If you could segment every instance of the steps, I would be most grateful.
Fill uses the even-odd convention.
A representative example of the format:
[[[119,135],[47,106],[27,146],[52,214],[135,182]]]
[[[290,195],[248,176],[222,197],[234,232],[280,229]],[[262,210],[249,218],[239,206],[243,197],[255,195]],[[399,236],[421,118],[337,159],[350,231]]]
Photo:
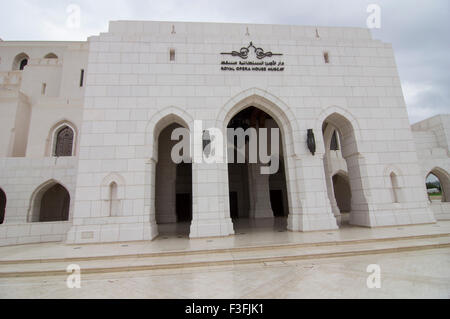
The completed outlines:
[[[107,256],[21,260],[0,260],[0,278],[36,276],[68,276],[66,269],[68,265],[77,264],[81,267],[81,274],[141,271],[148,270],[219,266],[231,266],[235,265],[292,261],[310,259],[329,258],[376,254],[381,254],[444,248],[450,248],[450,233],[439,234],[358,240],[323,242],[319,243],[272,245],[209,250],[158,252],[154,253]]]

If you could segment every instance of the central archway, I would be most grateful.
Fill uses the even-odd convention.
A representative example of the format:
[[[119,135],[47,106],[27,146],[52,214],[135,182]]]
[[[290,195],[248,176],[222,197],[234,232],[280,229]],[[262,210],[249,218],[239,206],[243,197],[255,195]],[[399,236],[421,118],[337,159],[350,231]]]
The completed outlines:
[[[288,227],[288,217],[293,208],[292,191],[295,177],[289,176],[289,162],[294,154],[294,144],[292,140],[292,128],[291,124],[295,124],[295,120],[289,121],[285,113],[270,101],[258,95],[250,95],[229,108],[228,113],[224,118],[225,128],[241,128],[245,130],[252,127],[258,132],[260,128],[267,128],[267,141],[270,142],[271,138],[270,133],[272,128],[279,130],[279,169],[273,174],[267,175],[261,174],[261,167],[266,165],[261,164],[259,157],[257,163],[248,163],[248,144],[246,147],[245,163],[230,163],[230,158],[228,165],[228,176],[230,215],[233,220],[235,232],[239,234],[251,231],[264,230],[285,231]],[[232,148],[237,148],[237,138],[228,142]]]

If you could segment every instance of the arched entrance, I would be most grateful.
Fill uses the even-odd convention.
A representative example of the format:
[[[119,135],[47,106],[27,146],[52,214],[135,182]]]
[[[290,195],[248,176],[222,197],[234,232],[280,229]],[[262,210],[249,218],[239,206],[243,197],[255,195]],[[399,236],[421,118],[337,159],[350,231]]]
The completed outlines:
[[[244,138],[233,135],[233,140],[228,140],[229,154],[235,154],[228,158],[228,172],[230,212],[236,234],[245,233],[249,231],[272,229],[276,231],[284,231],[287,227],[287,217],[289,213],[288,190],[286,182],[283,141],[282,134],[277,122],[272,116],[255,106],[248,106],[233,116],[229,122],[227,128],[244,133]],[[274,153],[275,149],[271,149],[276,145],[271,145],[272,135],[272,129],[277,130],[279,135],[278,144],[278,155],[275,160],[278,164],[278,169],[270,174],[265,174],[260,170],[265,166],[269,166],[261,161],[260,154],[262,137],[260,132],[267,128],[267,154]],[[250,134],[253,129],[254,135]]]
[[[172,141],[172,134],[175,129],[184,127],[176,123],[172,123],[163,128],[158,137],[156,172],[155,181],[155,216],[158,227],[159,234],[164,237],[168,236],[189,237],[190,227],[192,219],[192,164],[185,161],[178,163],[172,158],[172,151],[174,146],[181,141]]]
[[[351,191],[348,176],[345,172],[337,172],[332,178],[334,194],[336,202],[342,217],[341,224],[345,224],[349,222],[349,214],[351,211]]]
[[[430,171],[426,178],[426,186],[428,195],[430,202],[435,203],[444,202],[450,202],[450,179],[446,171],[440,168],[435,168]]]
[[[50,181],[38,188],[32,198],[32,205],[31,222],[44,222],[69,221],[70,197],[69,193],[65,187],[55,181]]]
[[[329,199],[334,213],[341,226],[346,224],[347,218],[342,218],[341,212],[348,210],[350,214],[348,219],[350,224],[370,226],[368,205],[363,186],[361,170],[361,164],[364,160],[359,152],[354,129],[352,123],[342,115],[337,113],[333,113],[324,120],[322,127],[325,150],[324,162],[325,174]],[[337,171],[341,171],[340,175],[332,175]]]
[[[5,192],[0,188],[0,224],[3,224],[4,222],[6,210],[6,206],[7,200]]]

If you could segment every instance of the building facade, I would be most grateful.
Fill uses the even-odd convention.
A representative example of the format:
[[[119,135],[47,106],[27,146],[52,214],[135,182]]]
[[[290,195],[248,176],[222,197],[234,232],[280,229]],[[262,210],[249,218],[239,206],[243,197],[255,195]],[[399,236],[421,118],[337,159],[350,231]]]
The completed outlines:
[[[0,245],[60,241],[68,243],[88,243],[153,240],[165,224],[188,223],[190,238],[229,236],[235,233],[236,220],[284,219],[288,231],[337,230],[342,223],[341,212],[349,212],[350,225],[367,227],[433,223],[438,219],[450,219],[449,171],[450,115],[440,115],[410,126],[392,46],[372,38],[369,29],[348,28],[202,23],[115,21],[110,23],[109,31],[89,38],[87,42],[20,42],[0,41],[0,241]],[[280,169],[273,175],[260,174],[263,164],[194,161],[192,153],[183,163],[173,163],[170,154],[176,142],[171,139],[173,130],[182,127],[187,129],[191,148],[205,150],[202,136],[194,136],[199,122],[203,133],[215,128],[223,132],[228,128],[279,128],[281,142]],[[430,173],[439,179],[442,193],[439,201],[428,199],[425,181]]]

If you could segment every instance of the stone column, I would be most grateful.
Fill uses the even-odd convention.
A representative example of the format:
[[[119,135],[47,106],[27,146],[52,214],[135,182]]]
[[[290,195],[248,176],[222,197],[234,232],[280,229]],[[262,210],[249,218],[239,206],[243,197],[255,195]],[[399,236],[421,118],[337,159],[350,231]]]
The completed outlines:
[[[352,195],[351,204],[352,210],[350,216],[350,224],[369,227],[373,227],[375,223],[373,212],[375,211],[373,204],[371,202],[371,196],[369,180],[367,173],[367,168],[363,156],[359,153],[354,153],[345,157],[347,162],[349,181]]]
[[[333,230],[338,228],[337,223],[332,211],[327,191],[323,163],[323,158],[324,154],[317,154],[314,156],[310,156],[300,159],[297,157],[290,159],[291,165],[294,164],[296,177],[297,194],[294,194],[294,200],[298,200],[299,204],[297,209],[290,213],[288,220],[288,230],[297,231]]]
[[[149,225],[144,228],[144,234],[146,238],[153,239],[157,237],[159,233],[156,221],[156,207],[155,203],[156,195],[156,166],[157,162],[153,158],[148,160],[145,164],[145,183],[144,187],[146,196],[144,202],[144,211],[146,212],[148,217],[143,221]],[[145,232],[149,232],[147,235]]]
[[[250,204],[249,217],[257,219],[258,218],[273,218],[274,216],[271,206],[270,198],[270,194],[269,179],[270,175],[265,175],[261,174],[261,170],[262,164],[249,164],[248,167],[249,190]]]
[[[201,163],[192,163],[192,173],[193,209],[193,218],[191,226],[190,238],[217,237],[233,235],[234,231],[233,225],[230,216],[228,182],[228,166],[224,163],[213,164]]]

